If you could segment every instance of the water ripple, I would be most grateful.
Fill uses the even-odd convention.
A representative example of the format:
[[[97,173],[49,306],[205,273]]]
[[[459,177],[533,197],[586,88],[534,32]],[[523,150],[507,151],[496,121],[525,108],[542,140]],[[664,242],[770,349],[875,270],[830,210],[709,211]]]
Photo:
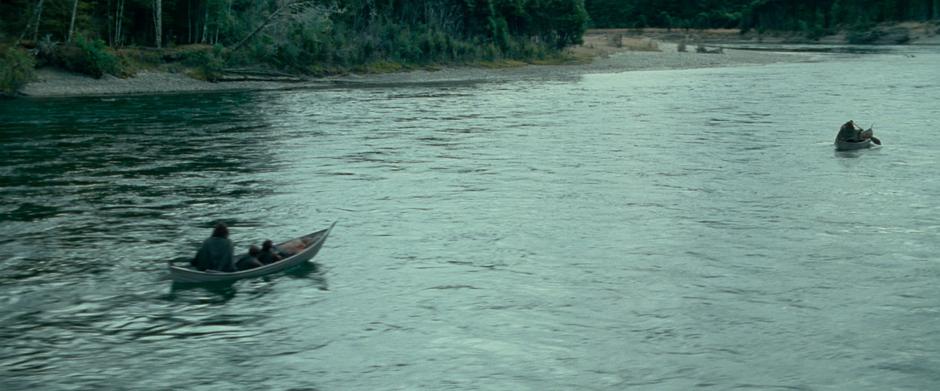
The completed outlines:
[[[933,327],[938,313],[935,256],[940,235],[938,154],[926,140],[936,109],[938,55],[927,48],[915,60],[883,54],[823,56],[820,62],[753,67],[597,74],[579,78],[169,96],[9,101],[1,103],[0,218],[0,386],[4,389],[237,389],[247,386],[262,389],[624,389],[935,389],[940,383],[929,365],[940,350]],[[340,221],[315,263],[285,274],[221,285],[175,286],[165,276],[166,259],[187,259],[218,220],[227,222],[239,249],[266,239],[290,238]],[[834,129],[848,118],[874,122],[885,147],[842,154],[830,150]],[[847,100],[841,91],[866,91]]]

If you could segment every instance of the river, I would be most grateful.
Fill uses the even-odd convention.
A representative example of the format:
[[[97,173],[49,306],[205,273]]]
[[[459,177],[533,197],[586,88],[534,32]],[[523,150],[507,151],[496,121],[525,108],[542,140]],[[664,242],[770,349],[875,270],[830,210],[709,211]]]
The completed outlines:
[[[908,47],[870,54],[822,54],[813,62],[670,71],[642,71],[500,81],[259,92],[17,100],[0,102],[0,198],[0,388],[7,390],[189,389],[194,390],[591,390],[655,389],[927,390],[940,388],[940,263],[940,146],[931,142],[940,113],[940,49]],[[192,255],[215,221],[226,221],[239,250],[265,239],[286,239],[337,224],[313,265],[288,273],[221,286],[176,286],[166,277],[166,259]],[[850,118],[874,127],[882,148],[851,152],[835,152],[831,144],[839,126]]]

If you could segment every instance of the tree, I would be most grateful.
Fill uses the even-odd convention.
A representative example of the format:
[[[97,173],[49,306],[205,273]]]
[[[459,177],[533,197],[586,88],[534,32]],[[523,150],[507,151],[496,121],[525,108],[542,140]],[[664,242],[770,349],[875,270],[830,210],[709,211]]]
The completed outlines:
[[[157,48],[162,48],[162,0],[154,0],[154,5],[153,9],[154,15],[155,37],[155,43]]]
[[[118,0],[116,7],[114,21],[114,33],[111,44],[112,44],[112,47],[120,47],[123,43],[123,25],[125,6],[125,0]]]
[[[70,42],[72,41],[72,37],[74,29],[75,22],[78,6],[78,0],[74,0],[73,3],[72,11],[70,21],[69,29],[67,37],[67,41]]]
[[[29,31],[32,30],[30,34],[32,40],[35,41],[38,39],[38,30],[42,12],[44,0],[38,0],[36,7],[34,9],[34,15],[27,24],[26,28],[20,36],[21,41]]]

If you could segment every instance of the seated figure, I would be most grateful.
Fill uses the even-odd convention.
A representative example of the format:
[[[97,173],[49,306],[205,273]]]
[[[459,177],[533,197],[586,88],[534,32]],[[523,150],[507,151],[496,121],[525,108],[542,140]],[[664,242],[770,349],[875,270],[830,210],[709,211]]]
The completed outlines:
[[[837,139],[842,141],[857,142],[863,141],[872,137],[872,129],[864,130],[856,125],[853,121],[850,120],[841,126],[840,130],[837,136]]]
[[[236,264],[239,271],[243,270],[247,270],[263,266],[263,264],[259,261],[258,257],[261,251],[257,246],[251,245],[249,249],[248,254],[240,258]]]
[[[258,256],[259,261],[263,264],[270,264],[281,260],[282,259],[275,249],[271,240],[265,240],[262,245],[260,253]]]
[[[235,266],[233,260],[233,243],[228,239],[229,233],[227,227],[224,223],[218,223],[215,227],[211,236],[203,242],[191,264],[199,270],[213,270],[225,272],[230,272],[235,271]]]

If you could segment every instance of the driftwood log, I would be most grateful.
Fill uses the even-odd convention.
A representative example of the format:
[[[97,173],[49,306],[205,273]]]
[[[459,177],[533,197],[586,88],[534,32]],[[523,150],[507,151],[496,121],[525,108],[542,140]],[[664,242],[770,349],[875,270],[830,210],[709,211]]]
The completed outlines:
[[[249,69],[239,68],[227,68],[222,70],[222,75],[216,80],[220,82],[233,81],[261,81],[284,82],[302,82],[307,80],[305,78],[297,75],[280,72],[272,70]]]

